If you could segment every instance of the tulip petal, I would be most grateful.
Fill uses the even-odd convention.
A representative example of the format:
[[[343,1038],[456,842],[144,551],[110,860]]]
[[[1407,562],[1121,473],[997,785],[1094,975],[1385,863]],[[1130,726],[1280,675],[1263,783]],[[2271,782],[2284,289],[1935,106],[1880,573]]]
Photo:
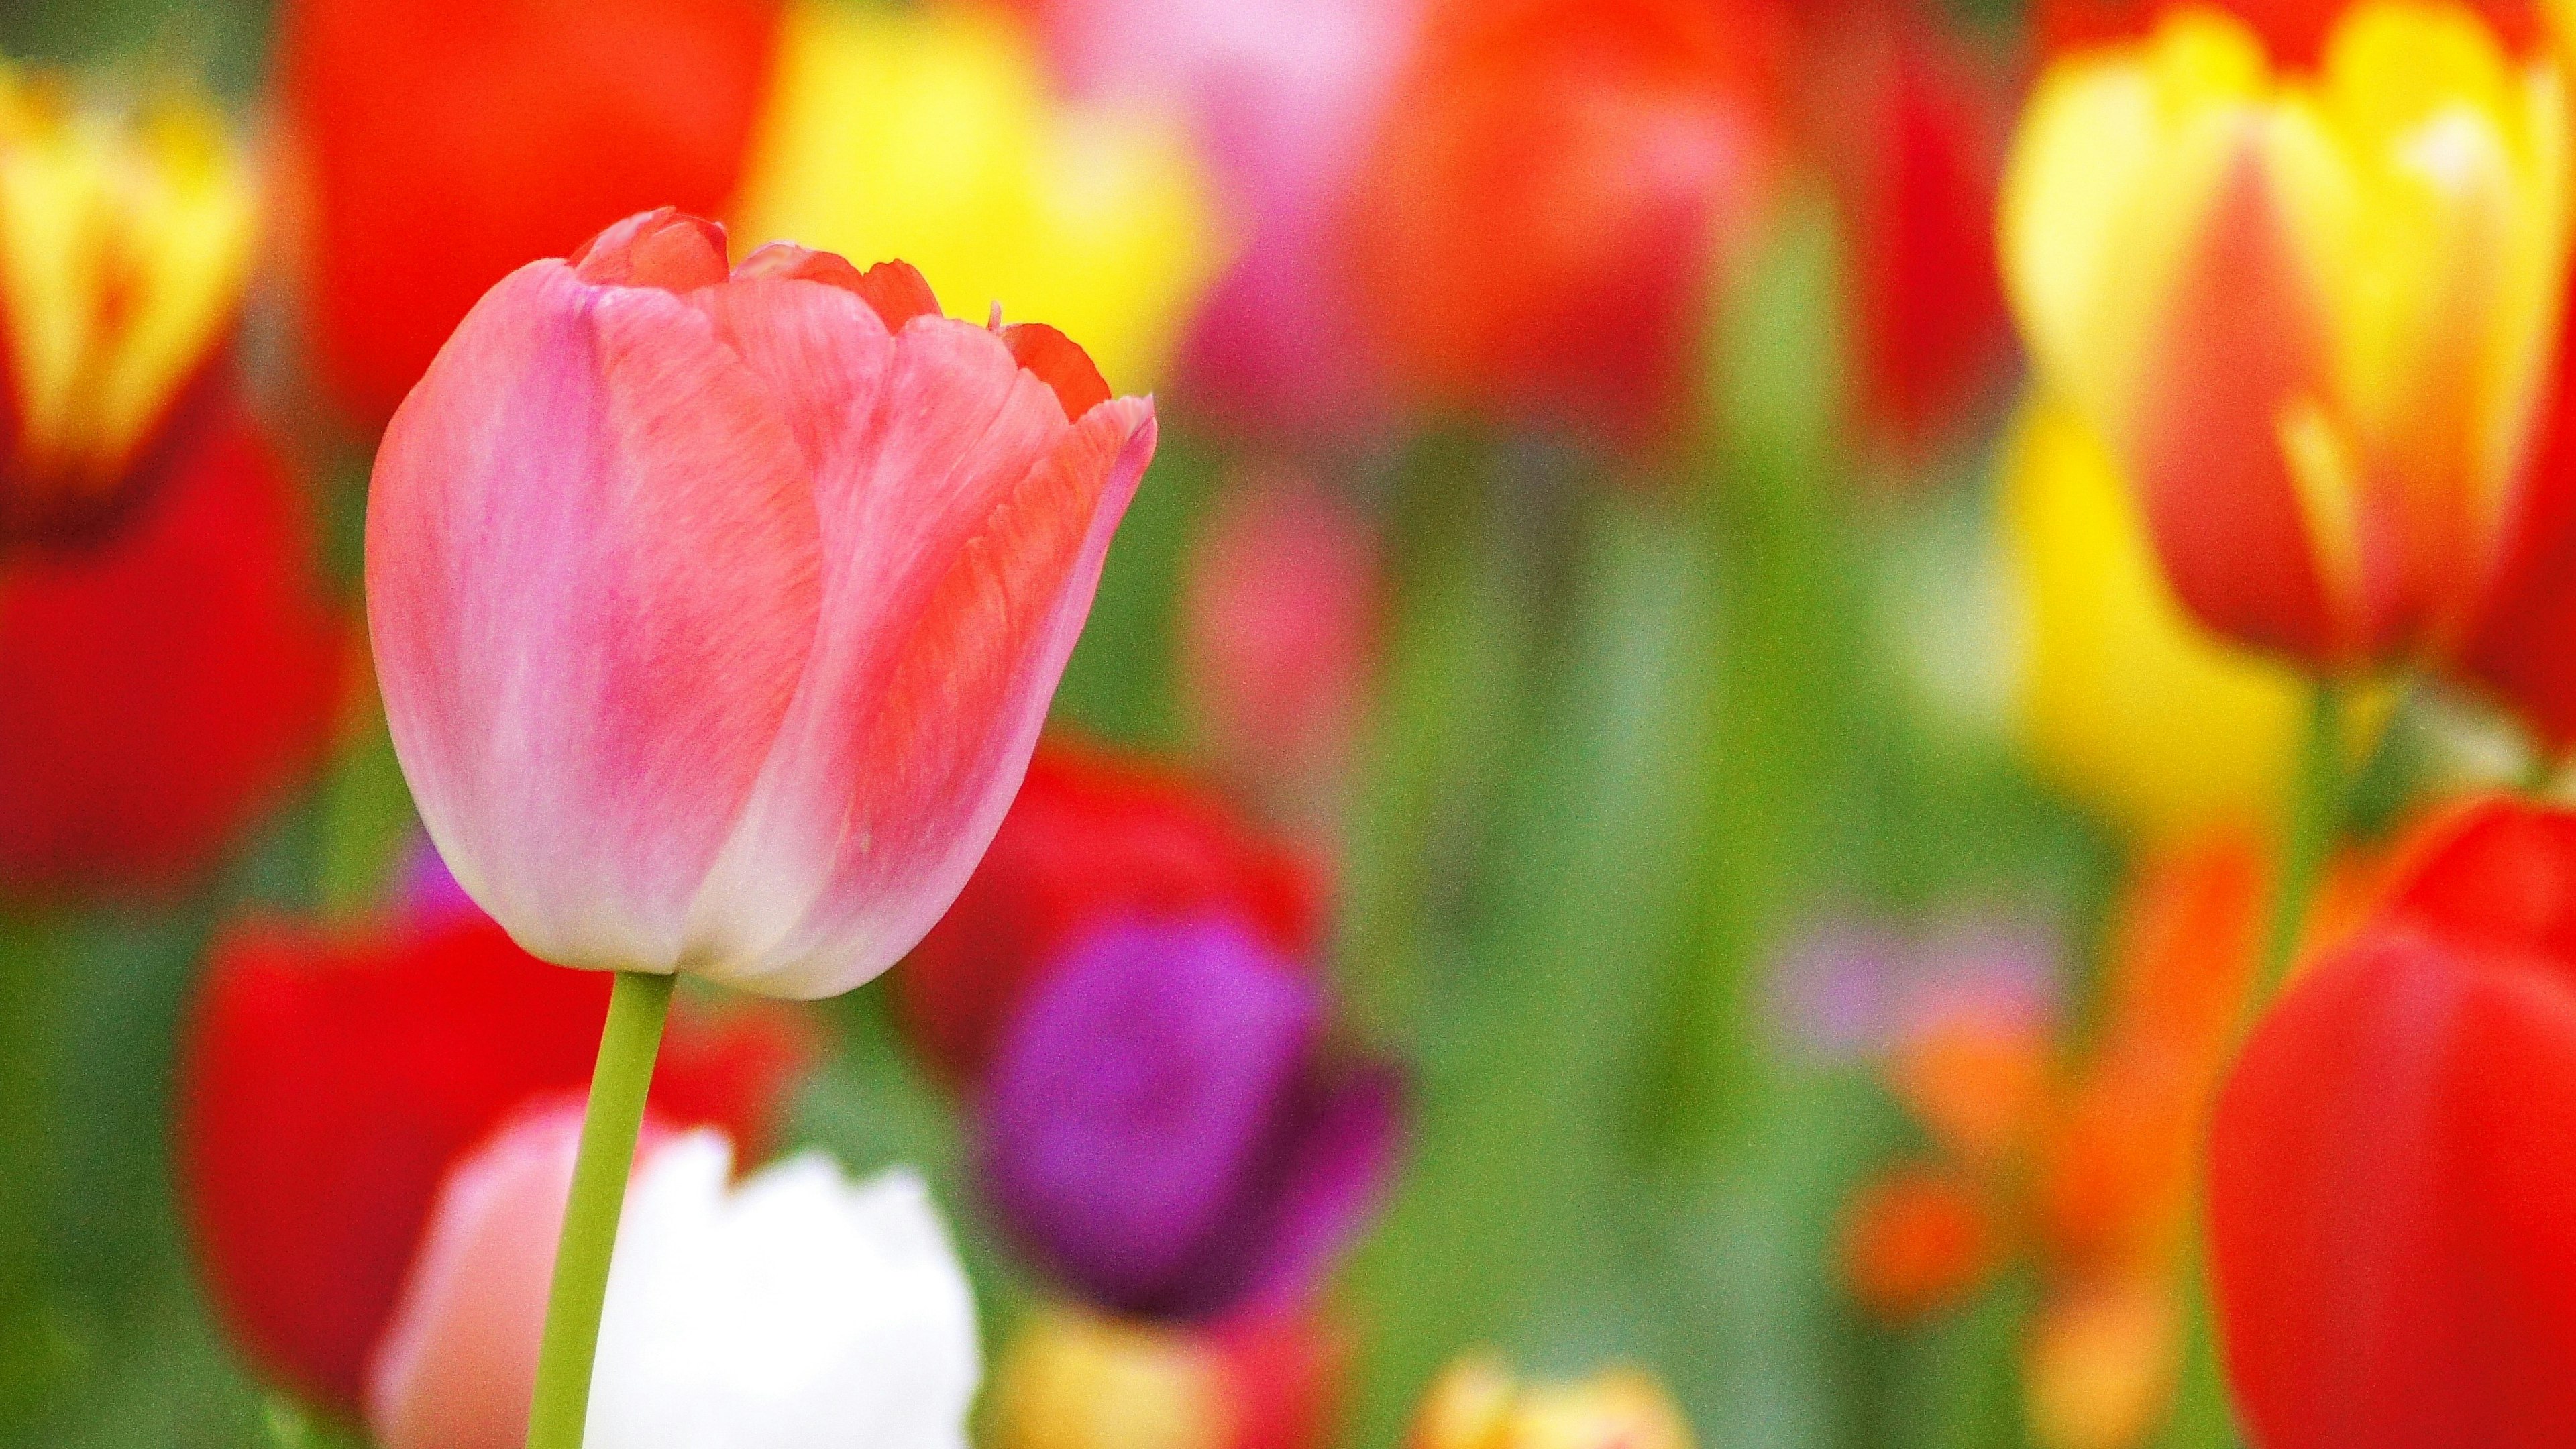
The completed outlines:
[[[2576,1130],[2576,991],[2563,961],[2542,969],[2461,955],[2433,937],[2410,933],[2385,937],[2319,970],[2294,990],[2254,1037],[2222,1099],[2214,1127],[2210,1219],[2228,1329],[2229,1370],[2254,1439],[2274,1449],[2415,1449],[2566,1442],[2576,1430],[2576,1383],[2563,1370],[2576,1356],[2576,1244],[2564,1206],[2576,1200],[2576,1162],[2563,1149]]]
[[[562,964],[671,971],[681,962],[685,913],[771,750],[814,639],[823,575],[821,540],[799,444],[758,380],[683,300],[659,289],[585,288],[559,261],[523,267],[478,304],[390,425],[377,461],[368,527],[370,622],[395,742],[427,827],[462,884],[534,953]]]
[[[1112,926],[1089,938],[1033,992],[1011,1023],[984,1092],[985,1175],[996,1204],[1037,1255],[1104,1303],[1131,1312],[1204,1312],[1217,1304],[1178,1293],[1204,1276],[1199,1265],[1250,1237],[1235,1230],[1248,1193],[1280,1187],[1276,1171],[1297,1080],[1324,1020],[1322,993],[1233,921],[1212,917],[1168,926]]]
[[[1227,1311],[1239,1305],[1289,1309],[1304,1301],[1375,1211],[1393,1175],[1404,1135],[1403,1082],[1392,1068],[1368,1066],[1339,1079],[1301,1083],[1291,1100],[1272,1169],[1247,1184],[1238,1199],[1249,1218],[1230,1221],[1185,1279],[1166,1294],[1168,1310],[1186,1315]]]
[[[2211,209],[2201,240],[2176,279],[2168,313],[2149,349],[2129,432],[2146,509],[2168,578],[2184,604],[2215,630],[2305,658],[2338,658],[2353,645],[2362,573],[2357,480],[2320,408],[2328,384],[2326,346],[2310,280],[2288,245],[2283,217],[2254,150],[2241,153]]]
[[[1097,581],[1107,543],[1152,451],[1151,405],[1133,399],[1096,409],[1068,429],[1056,397],[984,329],[944,319],[919,318],[886,343],[860,296],[814,283],[756,280],[701,296],[724,333],[783,399],[812,464],[826,556],[821,630],[807,676],[757,790],[695,908],[691,933],[707,975],[771,994],[813,998],[849,989],[891,966],[946,910],[1007,809]]]

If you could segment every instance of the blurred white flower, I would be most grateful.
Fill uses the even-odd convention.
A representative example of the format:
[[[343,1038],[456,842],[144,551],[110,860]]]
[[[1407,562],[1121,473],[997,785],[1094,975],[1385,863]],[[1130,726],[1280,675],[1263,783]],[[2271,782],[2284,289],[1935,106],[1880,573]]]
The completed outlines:
[[[648,1128],[626,1203],[603,1322],[586,1435],[590,1449],[827,1449],[964,1449],[966,1416],[981,1370],[971,1291],[924,1183],[903,1168],[854,1184],[825,1156],[803,1153],[731,1186],[732,1145],[712,1129],[667,1135]],[[516,1449],[523,1441],[552,1257],[578,1142],[579,1114],[566,1108],[523,1117],[451,1172],[374,1371],[368,1420],[384,1449]]]

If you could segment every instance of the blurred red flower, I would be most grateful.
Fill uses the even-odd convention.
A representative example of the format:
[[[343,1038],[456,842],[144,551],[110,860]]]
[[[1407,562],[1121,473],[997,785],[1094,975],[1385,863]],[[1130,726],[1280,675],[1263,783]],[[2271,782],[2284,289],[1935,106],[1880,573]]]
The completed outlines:
[[[0,826],[0,884],[38,890],[165,884],[197,868],[323,750],[351,637],[323,599],[303,497],[258,427],[229,395],[219,395],[170,446],[155,490],[103,531],[70,543],[23,546],[0,566]]]
[[[2576,1137],[2576,814],[2499,801],[2475,806],[2442,826],[2420,866],[2354,940],[2298,982],[2256,1031],[2221,1094],[2213,1127],[2209,1214],[2231,1376],[2251,1438],[2272,1449],[2407,1449],[2576,1443],[2576,1157],[2567,1147]]]
[[[216,946],[183,1055],[177,1156],[181,1185],[214,1305],[259,1364],[298,1391],[338,1411],[354,1408],[439,1188],[451,1165],[532,1098],[585,1087],[611,990],[608,975],[548,967],[522,951],[486,917],[412,920],[369,939],[334,940],[274,924],[242,928]],[[765,1007],[710,1021],[683,1003],[674,1012],[651,1092],[654,1105],[676,1125],[716,1124],[756,1159],[808,1047],[794,1020]]]
[[[1434,8],[1417,62],[1399,83],[1356,200],[1357,274],[1395,381],[1419,403],[1499,411],[1602,428],[1627,442],[1645,441],[1679,419],[1728,247],[1761,212],[1777,142],[1772,67],[1782,33],[1780,14],[1763,0],[1455,0]]]
[[[2036,0],[2033,20],[2042,49],[2051,51],[2142,36],[2152,29],[2163,13],[2191,2],[2233,14],[2260,32],[2276,57],[2286,64],[2303,67],[2316,65],[2326,38],[2341,15],[2352,6],[2349,0]],[[2520,49],[2538,45],[2546,40],[2545,21],[2535,0],[2464,0]]]
[[[1055,738],[1042,744],[991,847],[947,914],[893,976],[901,1019],[912,1041],[953,1081],[979,1076],[1015,1003],[1076,936],[1108,924],[1162,922],[1214,912],[1242,919],[1290,961],[1312,961],[1324,930],[1322,885],[1314,863],[1285,845],[1261,838],[1212,795],[1137,761]]]
[[[1902,0],[1847,0],[1802,16],[1803,121],[1808,141],[1832,174],[1849,230],[1854,357],[1863,412],[1877,438],[1909,462],[1949,439],[1963,411],[2000,378],[2014,343],[1995,254],[1994,219],[2010,102],[2006,71]]]
[[[536,258],[560,256],[627,214],[664,205],[711,216],[731,198],[772,65],[779,9],[774,0],[638,0],[600,7],[543,0],[289,0],[280,19],[281,78],[297,162],[306,305],[325,376],[343,406],[370,427],[386,420],[473,303],[509,271]]]

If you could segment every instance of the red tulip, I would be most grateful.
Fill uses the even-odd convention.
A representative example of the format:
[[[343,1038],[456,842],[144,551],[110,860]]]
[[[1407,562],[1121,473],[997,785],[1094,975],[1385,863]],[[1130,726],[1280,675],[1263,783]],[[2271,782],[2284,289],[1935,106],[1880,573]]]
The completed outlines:
[[[896,980],[897,1002],[910,1038],[953,1080],[978,1078],[1016,1004],[1075,939],[1108,924],[1173,921],[1214,913],[1246,921],[1272,949],[1292,960],[1312,960],[1324,930],[1321,887],[1314,865],[1291,849],[1256,836],[1215,798],[1139,763],[1054,740],[1041,748],[991,848],[947,915],[922,941]]]
[[[1422,51],[1392,101],[1357,206],[1361,282],[1396,380],[1421,401],[1600,426],[1629,440],[1651,435],[1681,412],[1725,251],[1757,215],[1767,186],[1774,126],[1765,73],[1778,17],[1759,0],[1457,0],[1433,10]]]
[[[0,883],[36,889],[170,882],[198,868],[323,750],[349,638],[322,598],[302,496],[257,426],[226,396],[171,445],[159,487],[109,530],[79,543],[22,549],[0,568]]]
[[[919,273],[897,262],[862,273],[837,256],[773,244],[728,272],[721,228],[665,209],[619,222],[570,257],[523,266],[479,302],[389,425],[376,462],[368,523],[369,613],[392,736],[428,829],[461,884],[535,954],[563,965],[701,975],[767,994],[810,998],[847,990],[891,966],[940,917],[1002,820],[1089,605],[1110,538],[1155,447],[1152,403],[1112,397],[1080,348],[1042,324],[995,330],[942,317]]]
[[[2218,1102],[2211,1149],[2210,1219],[2232,1378],[2252,1440],[2270,1449],[2552,1445],[2576,1442],[2576,1153],[2576,867],[2576,814],[2491,801],[2445,825],[2409,879],[2352,942],[2300,979],[2254,1034]]]
[[[1946,440],[1978,393],[1998,381],[2011,350],[2011,329],[1995,258],[1993,220],[2005,135],[2005,79],[2000,68],[1973,54],[1900,0],[1862,0],[1815,24],[1807,68],[1817,81],[1807,105],[1814,142],[1833,171],[1850,229],[1857,378],[1866,415],[1878,437],[1904,455],[1918,455]]]
[[[326,378],[343,404],[370,427],[385,421],[483,291],[531,257],[559,255],[620,216],[663,203],[710,213],[732,198],[773,62],[779,7],[775,0],[635,0],[611,6],[566,5],[547,0],[290,0],[280,17],[281,81],[301,190],[306,304]]]
[[[332,942],[278,926],[240,930],[216,947],[184,1052],[178,1146],[180,1179],[214,1304],[262,1367],[318,1401],[345,1410],[359,1401],[367,1365],[389,1320],[440,1183],[456,1160],[525,1102],[587,1083],[610,991],[605,976],[545,969],[484,918],[422,920],[378,938]],[[674,1014],[651,1092],[656,1107],[677,1123],[714,1123],[742,1142],[761,1144],[803,1050],[800,1036],[777,1018],[747,1014],[711,1024],[682,1006]]]

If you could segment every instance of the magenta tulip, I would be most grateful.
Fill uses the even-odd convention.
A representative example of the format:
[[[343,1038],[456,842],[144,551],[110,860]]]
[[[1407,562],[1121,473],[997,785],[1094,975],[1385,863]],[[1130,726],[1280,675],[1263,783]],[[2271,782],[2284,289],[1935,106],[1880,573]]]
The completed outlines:
[[[522,266],[478,302],[392,420],[377,460],[368,525],[369,617],[392,734],[431,837],[465,889],[535,955],[573,966],[700,975],[771,995],[805,998],[843,992],[884,970],[939,918],[989,841],[1020,781],[1054,687],[1088,610],[1110,538],[1155,447],[1151,400],[1112,397],[1082,350],[1046,326],[987,327],[943,317],[918,273],[898,262],[861,272],[839,257],[777,243],[728,271],[721,228],[666,209],[617,223],[571,256]]]

